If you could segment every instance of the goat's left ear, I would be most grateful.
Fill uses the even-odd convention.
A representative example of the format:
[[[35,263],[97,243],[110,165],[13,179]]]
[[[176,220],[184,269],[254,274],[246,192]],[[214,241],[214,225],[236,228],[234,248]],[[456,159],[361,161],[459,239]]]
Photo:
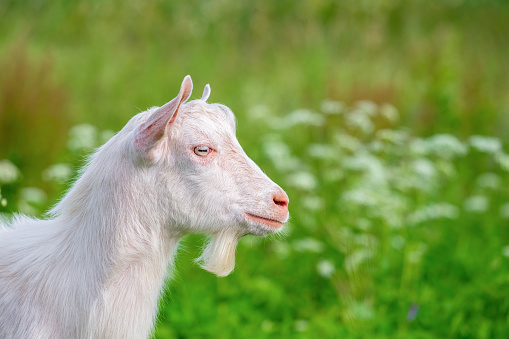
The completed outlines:
[[[210,85],[208,84],[207,84],[204,89],[204,91],[202,95],[201,100],[206,101],[207,101],[210,95],[211,91]]]
[[[164,136],[169,125],[170,125],[175,121],[181,104],[186,102],[189,98],[191,94],[193,85],[191,78],[188,74],[184,79],[181,86],[179,94],[172,100],[159,108],[143,123],[139,126],[135,132],[134,139],[134,148],[138,154],[145,158],[153,158],[152,150]]]

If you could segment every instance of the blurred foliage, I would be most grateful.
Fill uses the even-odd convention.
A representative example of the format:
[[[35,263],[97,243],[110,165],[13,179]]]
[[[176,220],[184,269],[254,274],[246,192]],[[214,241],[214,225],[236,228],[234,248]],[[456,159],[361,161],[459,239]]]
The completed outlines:
[[[509,217],[509,155],[498,138],[475,135],[463,141],[450,134],[437,134],[427,137],[419,137],[398,122],[398,112],[392,105],[380,105],[367,101],[358,102],[352,108],[340,102],[325,101],[320,111],[298,110],[279,118],[273,118],[269,108],[264,109],[265,115],[258,116],[260,127],[268,122],[270,133],[262,136],[262,147],[276,174],[274,179],[285,186],[290,197],[298,197],[298,208],[293,209],[290,243],[283,259],[290,266],[304,252],[314,259],[310,265],[316,267],[316,274],[331,283],[338,294],[336,303],[340,305],[335,314],[341,326],[331,328],[326,337],[339,335],[343,326],[355,337],[431,337],[503,337],[509,332],[509,303],[503,292],[509,282],[507,257],[509,234],[504,226]],[[307,315],[311,333],[320,333],[312,316]],[[313,310],[322,310],[322,303],[315,299]],[[277,254],[280,243],[276,242],[271,245]],[[295,135],[313,135],[296,141]],[[484,324],[482,329],[467,323]],[[482,295],[484,288],[489,295]]]
[[[223,102],[233,109],[238,119],[238,138],[249,155],[290,194],[292,219],[285,237],[266,239],[245,237],[239,246],[236,271],[227,278],[219,279],[189,263],[197,256],[204,237],[195,234],[185,238],[177,262],[177,271],[162,301],[156,338],[311,338],[367,338],[503,338],[509,336],[509,283],[508,184],[509,72],[507,34],[509,30],[509,2],[502,0],[449,0],[436,2],[422,0],[294,1],[84,1],[1,0],[0,6],[0,160],[0,180],[0,216],[4,219],[16,211],[38,216],[57,200],[89,153],[122,127],[132,115],[150,106],[163,104],[174,96],[184,75],[192,74],[197,98],[206,82],[212,84],[211,102]]]
[[[66,133],[69,126],[68,119],[65,113],[67,102],[67,93],[63,86],[55,82],[50,57],[42,60],[32,61],[27,50],[26,43],[19,43],[4,55],[4,59],[0,61],[0,144],[4,146],[0,148],[0,158],[8,158],[19,164],[30,179],[40,174],[40,166],[49,166],[58,156],[61,151],[61,145],[66,139]]]

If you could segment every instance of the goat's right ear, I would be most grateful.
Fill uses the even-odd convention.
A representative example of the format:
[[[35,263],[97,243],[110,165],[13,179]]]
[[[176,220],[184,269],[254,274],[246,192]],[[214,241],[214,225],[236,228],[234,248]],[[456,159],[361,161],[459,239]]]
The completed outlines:
[[[154,157],[153,150],[166,133],[166,129],[175,121],[181,104],[186,102],[189,98],[191,94],[193,85],[191,78],[188,74],[184,79],[181,86],[179,94],[172,100],[159,108],[143,123],[135,131],[133,147],[136,153],[146,159],[151,159]]]

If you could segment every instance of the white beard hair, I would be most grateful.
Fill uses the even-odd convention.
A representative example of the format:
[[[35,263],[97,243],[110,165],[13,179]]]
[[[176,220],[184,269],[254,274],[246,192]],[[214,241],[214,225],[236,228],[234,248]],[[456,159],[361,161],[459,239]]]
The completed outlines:
[[[221,277],[226,276],[234,269],[235,263],[235,252],[239,239],[244,235],[231,229],[227,229],[212,235],[210,240],[206,245],[200,257],[195,260],[202,268]]]

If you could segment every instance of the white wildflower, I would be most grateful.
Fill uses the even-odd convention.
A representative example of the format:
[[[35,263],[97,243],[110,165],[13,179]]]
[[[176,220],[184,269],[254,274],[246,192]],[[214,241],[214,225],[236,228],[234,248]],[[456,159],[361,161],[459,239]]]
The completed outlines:
[[[346,191],[341,194],[341,200],[340,198],[341,203],[348,205],[371,206],[376,206],[379,200],[376,194],[371,190],[364,188],[357,188],[350,190]]]
[[[20,197],[17,203],[18,211],[24,214],[34,216],[39,214],[39,209],[43,206],[47,199],[46,193],[39,188],[31,187],[27,187],[29,188],[24,188],[20,190]]]
[[[42,189],[34,187],[28,187],[20,190],[20,199],[28,203],[36,205],[41,205],[45,203],[47,199],[47,195],[46,194]]]
[[[432,163],[426,163],[427,159],[423,158],[413,161],[401,167],[392,168],[390,173],[393,185],[395,189],[405,192],[416,190],[423,192],[429,192],[436,188],[436,172]]]
[[[344,178],[346,176],[345,175],[344,171],[339,168],[333,168],[326,170],[323,176],[324,180],[329,183],[335,182],[340,180]]]
[[[288,129],[298,125],[321,126],[326,122],[323,115],[311,111],[306,109],[298,109],[281,118],[274,119],[273,124],[274,129]]]
[[[445,202],[440,203],[436,203],[424,206],[418,209],[408,216],[408,223],[411,225],[415,225],[420,223],[442,219],[454,219],[458,218],[459,214],[459,209],[455,206]]]
[[[405,245],[405,239],[400,235],[395,235],[391,237],[390,242],[392,247],[398,250],[402,250]]]
[[[464,209],[469,212],[478,213],[486,212],[489,208],[489,201],[487,197],[482,195],[473,195],[475,196],[468,197],[464,202]]]
[[[495,154],[499,153],[502,149],[502,144],[500,140],[494,137],[474,135],[469,138],[469,142],[471,146],[481,152],[491,154]]]
[[[372,221],[366,218],[360,218],[356,220],[355,226],[359,229],[365,231],[369,230],[372,226]]]
[[[485,173],[484,173],[477,178],[476,182],[479,187],[483,188],[496,189],[500,188],[501,184],[501,179],[499,175],[495,173],[489,172]]]
[[[399,113],[397,109],[393,106],[389,104],[383,104],[380,109],[380,114],[385,118],[391,123],[396,123],[399,119]]]
[[[409,208],[409,202],[406,196],[387,190],[376,192],[377,201],[375,205],[368,207],[373,207],[370,211],[371,217],[380,218],[389,228],[397,229],[404,226],[403,217]]]
[[[366,135],[371,134],[375,129],[375,125],[369,117],[364,111],[356,110],[350,113],[347,117],[345,122],[347,126]]]
[[[364,320],[368,320],[373,318],[375,314],[375,313],[372,306],[364,302],[359,302],[355,301],[349,304],[347,309],[346,311],[349,317],[353,319]]]
[[[454,176],[457,172],[455,167],[453,163],[450,161],[442,159],[440,159],[434,162],[435,166],[438,172],[446,176],[446,177],[450,177]]]
[[[293,244],[294,249],[299,252],[310,252],[319,253],[323,252],[324,248],[324,247],[323,243],[313,238],[308,237],[303,239],[294,241]]]
[[[14,182],[18,180],[20,176],[20,172],[19,170],[11,161],[4,159],[5,160],[0,160],[0,183],[4,183],[5,184]]]
[[[449,134],[438,134],[426,139],[426,145],[428,154],[433,154],[446,159],[452,159],[457,157],[466,155],[468,150],[466,146],[454,136]]]
[[[415,156],[424,156],[428,155],[428,146],[426,140],[425,140],[421,138],[416,138],[411,141],[410,140],[409,149],[411,154]]]
[[[108,141],[116,134],[114,131],[110,130],[104,130],[100,132],[99,137],[99,143],[102,144],[106,143]]]
[[[300,319],[302,320],[299,320],[295,321],[294,326],[295,330],[298,332],[305,332],[308,328],[308,321],[304,320]]]
[[[287,179],[287,184],[290,186],[306,191],[311,191],[316,188],[318,184],[317,180],[314,175],[308,172],[304,171],[300,171],[295,173],[290,174]]]
[[[385,210],[380,213],[380,217],[389,228],[394,229],[399,229],[403,227],[404,227],[403,217],[400,214],[392,212],[389,210]]]
[[[33,216],[37,215],[39,210],[27,202],[23,200],[20,199],[17,204],[18,210],[20,212],[26,215]]]
[[[263,142],[263,151],[269,158],[277,169],[281,171],[289,171],[298,168],[300,164],[299,160],[297,158],[293,157],[290,149],[287,144],[281,141],[275,140],[268,140]]]
[[[385,150],[386,146],[384,143],[379,140],[374,140],[368,144],[367,149],[371,152],[377,154],[375,153],[380,153]]]
[[[496,160],[500,167],[504,170],[509,172],[509,155],[505,153],[501,152],[500,153],[496,155]]]
[[[276,241],[272,243],[271,247],[275,254],[279,259],[285,259],[290,255],[291,251],[290,245],[286,242],[280,241]],[[255,237],[258,238],[260,237]]]
[[[334,274],[336,269],[334,264],[331,260],[323,259],[318,262],[317,266],[317,270],[320,276],[324,278],[329,278]]]
[[[361,234],[357,234],[353,233],[352,236],[353,241],[358,245],[360,245],[367,248],[373,248],[377,247],[379,241],[378,240],[374,235],[362,233]]]
[[[401,145],[405,144],[408,138],[408,134],[406,131],[400,130],[382,129],[377,132],[376,135],[377,138],[383,141],[399,145]]]
[[[270,110],[268,106],[266,105],[260,104],[252,107],[248,110],[248,115],[253,118],[256,119],[267,121],[271,114],[270,115]]]
[[[433,163],[429,160],[425,158],[419,158],[412,161],[411,166],[412,169],[414,173],[418,176],[420,181],[424,180],[428,181],[435,177],[437,172]]]
[[[294,126],[300,124],[308,125],[313,126],[322,126],[325,121],[324,117],[320,114],[311,111],[306,109],[299,109],[292,112],[285,117],[285,119],[290,125]]]
[[[70,138],[68,142],[68,146],[71,150],[76,151],[84,149],[91,149],[97,146],[97,137],[98,133],[96,127],[92,125],[88,124],[81,124],[75,126],[71,128],[70,133]]]
[[[330,145],[324,144],[312,144],[308,147],[308,151],[309,155],[315,158],[324,159],[334,159],[338,158],[339,152],[339,150]]]
[[[315,196],[306,196],[301,199],[302,204],[305,208],[309,210],[314,211],[320,210],[324,208],[324,201],[321,197]]]
[[[371,101],[365,100],[361,100],[356,103],[356,109],[364,113],[370,117],[374,117],[376,115],[378,108],[377,104]]]
[[[65,163],[59,163],[51,166],[42,172],[42,176],[45,181],[54,181],[60,183],[64,183],[69,180],[72,176],[73,172],[72,165]]]
[[[343,149],[351,152],[354,153],[360,150],[363,146],[361,142],[356,138],[350,135],[342,133],[339,133],[335,135],[335,141],[339,147]]]
[[[367,262],[373,258],[375,253],[373,249],[367,248],[362,248],[356,250],[346,257],[344,262],[345,268],[347,272],[352,273],[356,271],[363,263]]]
[[[423,243],[419,243],[418,245],[408,251],[406,255],[408,262],[415,264],[419,263],[422,259],[423,256],[427,250],[427,245]]]
[[[367,152],[361,152],[349,157],[345,157],[343,160],[343,166],[348,169],[353,170],[360,171],[364,172],[363,185],[366,186],[372,187],[372,188],[384,186],[387,184],[387,174],[386,169],[379,158]]]
[[[342,112],[345,106],[344,103],[337,101],[327,100],[323,100],[321,106],[321,110],[326,114],[338,114]]]
[[[263,319],[261,326],[263,331],[266,332],[272,332],[274,326],[273,322],[267,319],[265,319],[264,321]]]

